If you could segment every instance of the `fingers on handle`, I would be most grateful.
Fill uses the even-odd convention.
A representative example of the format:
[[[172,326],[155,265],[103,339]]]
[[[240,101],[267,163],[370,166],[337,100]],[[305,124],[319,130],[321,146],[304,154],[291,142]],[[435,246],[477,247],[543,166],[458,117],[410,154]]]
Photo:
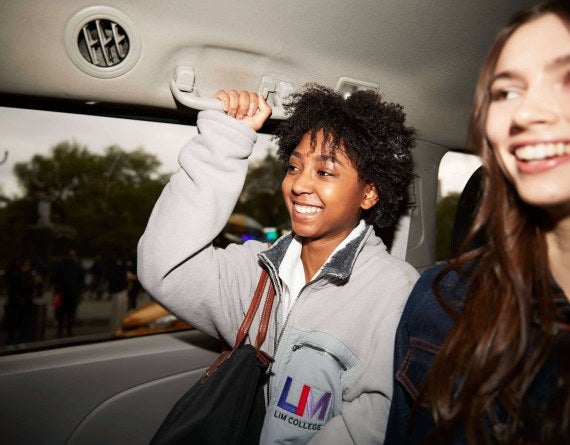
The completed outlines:
[[[234,89],[228,91],[229,102],[229,106],[227,112],[227,114],[234,118],[237,116],[239,103],[239,93]]]
[[[259,95],[261,96],[258,96],[258,111],[261,116],[262,116],[264,121],[270,117],[272,113],[272,109],[263,96]]]
[[[256,131],[261,129],[266,120],[271,116],[272,110],[263,97],[264,96],[258,96],[258,106],[257,110],[252,118],[253,122],[252,128]]]
[[[213,96],[221,101],[223,110],[230,116],[240,120],[247,120],[249,125],[255,130],[260,129],[265,121],[271,116],[272,110],[265,100],[263,96],[253,92],[243,91],[239,91],[233,89],[231,90],[220,90]]]
[[[228,111],[229,103],[229,97],[228,93],[224,90],[219,90],[214,94],[214,98],[215,98],[221,101],[223,111],[226,112]]]
[[[238,103],[236,117],[239,121],[240,120],[249,115],[250,104],[251,100],[250,98],[251,94],[247,91],[240,91],[238,98]]]
[[[248,99],[249,101],[249,105],[247,111],[247,116],[252,117],[253,117],[256,112],[258,108],[259,101],[257,93],[250,92],[248,93],[249,97]]]
[[[259,102],[257,93],[245,91],[246,90],[239,92],[235,90],[220,90],[215,93],[214,98],[219,99],[222,104],[222,108],[227,114],[240,120],[247,116],[249,117],[253,117],[257,111]]]

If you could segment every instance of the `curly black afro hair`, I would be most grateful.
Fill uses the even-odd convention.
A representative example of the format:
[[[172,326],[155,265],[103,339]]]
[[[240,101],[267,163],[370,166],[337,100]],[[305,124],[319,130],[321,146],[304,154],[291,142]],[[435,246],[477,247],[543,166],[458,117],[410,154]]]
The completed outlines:
[[[314,84],[308,84],[300,91],[292,95],[292,101],[287,107],[288,119],[277,127],[275,135],[278,139],[278,159],[287,166],[291,154],[299,144],[304,134],[311,132],[311,146],[316,146],[316,134],[323,129],[325,147],[333,153],[337,150],[344,150],[345,155],[350,159],[357,171],[360,181],[374,184],[379,193],[379,202],[374,206],[363,213],[363,218],[377,229],[389,227],[397,222],[408,187],[413,177],[413,168],[412,149],[415,145],[415,130],[405,125],[405,115],[400,104],[384,102],[379,94],[371,91],[358,91],[346,99],[329,88]]]

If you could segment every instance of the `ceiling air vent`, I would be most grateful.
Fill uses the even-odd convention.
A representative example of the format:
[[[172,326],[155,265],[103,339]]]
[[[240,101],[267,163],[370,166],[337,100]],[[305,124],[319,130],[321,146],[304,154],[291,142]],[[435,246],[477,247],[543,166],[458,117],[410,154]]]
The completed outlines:
[[[141,50],[140,39],[131,20],[123,13],[113,8],[104,6],[94,6],[82,10],[73,16],[66,26],[65,35],[66,49],[71,60],[79,69],[88,74],[100,78],[110,78],[117,77],[127,72],[135,65],[139,58]]]
[[[110,20],[96,19],[84,25],[79,34],[77,43],[80,52],[87,61],[96,66],[103,67],[109,67],[117,65],[123,61],[127,56],[129,51],[129,40],[123,28],[118,24]]]

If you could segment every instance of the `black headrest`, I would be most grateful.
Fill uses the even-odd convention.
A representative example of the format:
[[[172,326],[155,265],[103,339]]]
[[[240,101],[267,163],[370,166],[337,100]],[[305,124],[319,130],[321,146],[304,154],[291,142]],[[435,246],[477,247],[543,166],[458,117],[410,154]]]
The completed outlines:
[[[464,240],[472,224],[478,205],[481,193],[482,183],[482,165],[473,173],[467,182],[460,196],[457,207],[455,219],[452,232],[451,245],[453,256],[457,256]],[[485,242],[483,233],[479,232],[469,247],[469,249],[475,248],[481,245]]]

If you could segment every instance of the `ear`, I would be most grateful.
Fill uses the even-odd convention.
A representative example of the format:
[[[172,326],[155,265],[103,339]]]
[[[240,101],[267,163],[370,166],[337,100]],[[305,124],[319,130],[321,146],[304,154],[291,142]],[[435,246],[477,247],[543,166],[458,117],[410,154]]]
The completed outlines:
[[[364,188],[364,195],[360,206],[363,210],[367,210],[373,207],[377,203],[379,199],[379,195],[376,187],[372,184],[366,184]]]

